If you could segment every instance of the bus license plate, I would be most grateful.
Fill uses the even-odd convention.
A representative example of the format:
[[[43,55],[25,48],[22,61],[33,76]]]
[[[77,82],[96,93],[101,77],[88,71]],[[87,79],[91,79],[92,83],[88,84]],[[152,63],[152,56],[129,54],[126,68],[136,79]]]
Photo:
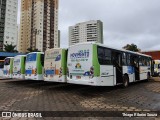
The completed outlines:
[[[76,76],[77,79],[81,79],[81,76]]]

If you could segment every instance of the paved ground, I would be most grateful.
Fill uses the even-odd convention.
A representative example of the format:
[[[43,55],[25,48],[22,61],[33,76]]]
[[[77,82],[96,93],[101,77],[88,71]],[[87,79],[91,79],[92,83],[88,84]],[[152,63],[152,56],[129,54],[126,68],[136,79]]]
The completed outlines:
[[[138,83],[131,84],[128,88],[123,89],[119,86],[113,87],[99,87],[87,86],[68,84],[58,83],[54,83],[39,81],[15,80],[11,79],[7,80],[0,79],[0,111],[85,111],[76,114],[82,114],[88,111],[109,111],[107,112],[113,111],[113,115],[115,111],[123,112],[132,111],[136,111],[134,112],[141,111],[147,112],[154,111],[160,111],[160,78],[155,78],[147,82],[143,81]],[[116,120],[123,119],[131,119],[129,120],[136,119],[132,117],[130,118],[127,117],[123,118],[97,118],[89,117],[85,118],[81,117],[71,117],[76,120],[79,119],[89,120],[94,119],[94,120],[101,119],[118,119]],[[27,118],[10,118],[12,120],[27,120]],[[156,120],[160,119],[156,117],[147,117],[146,119]],[[50,119],[52,120],[53,118],[46,118],[36,118],[36,120],[40,120]],[[58,119],[58,120],[62,119],[62,118],[56,117],[53,119]],[[144,119],[143,117],[138,117],[139,120]],[[4,119],[8,120],[9,118],[0,118],[0,119]],[[70,118],[63,117],[66,119],[70,120]],[[35,120],[35,119],[30,120]]]

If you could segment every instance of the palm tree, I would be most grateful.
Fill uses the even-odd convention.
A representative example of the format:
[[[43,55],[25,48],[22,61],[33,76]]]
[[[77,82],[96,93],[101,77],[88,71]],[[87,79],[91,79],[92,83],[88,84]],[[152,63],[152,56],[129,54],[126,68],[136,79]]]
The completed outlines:
[[[18,52],[16,49],[15,51],[16,45],[8,44],[4,44],[4,51],[7,52]]]

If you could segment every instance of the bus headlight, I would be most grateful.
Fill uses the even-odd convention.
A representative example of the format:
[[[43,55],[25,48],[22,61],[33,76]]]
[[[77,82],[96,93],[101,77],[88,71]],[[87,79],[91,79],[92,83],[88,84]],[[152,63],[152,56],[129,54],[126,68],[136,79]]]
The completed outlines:
[[[37,74],[37,69],[35,67],[35,77]]]

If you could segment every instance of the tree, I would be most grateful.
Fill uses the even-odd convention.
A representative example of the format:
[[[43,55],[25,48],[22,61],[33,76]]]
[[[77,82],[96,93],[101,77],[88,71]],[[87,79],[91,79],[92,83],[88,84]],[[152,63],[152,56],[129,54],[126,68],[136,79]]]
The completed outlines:
[[[18,52],[16,49],[15,51],[16,45],[8,44],[4,44],[4,51],[7,52]]]
[[[136,46],[138,45],[136,45],[132,43],[133,44],[128,44],[122,48],[128,50],[130,51],[139,52],[142,51]]]

